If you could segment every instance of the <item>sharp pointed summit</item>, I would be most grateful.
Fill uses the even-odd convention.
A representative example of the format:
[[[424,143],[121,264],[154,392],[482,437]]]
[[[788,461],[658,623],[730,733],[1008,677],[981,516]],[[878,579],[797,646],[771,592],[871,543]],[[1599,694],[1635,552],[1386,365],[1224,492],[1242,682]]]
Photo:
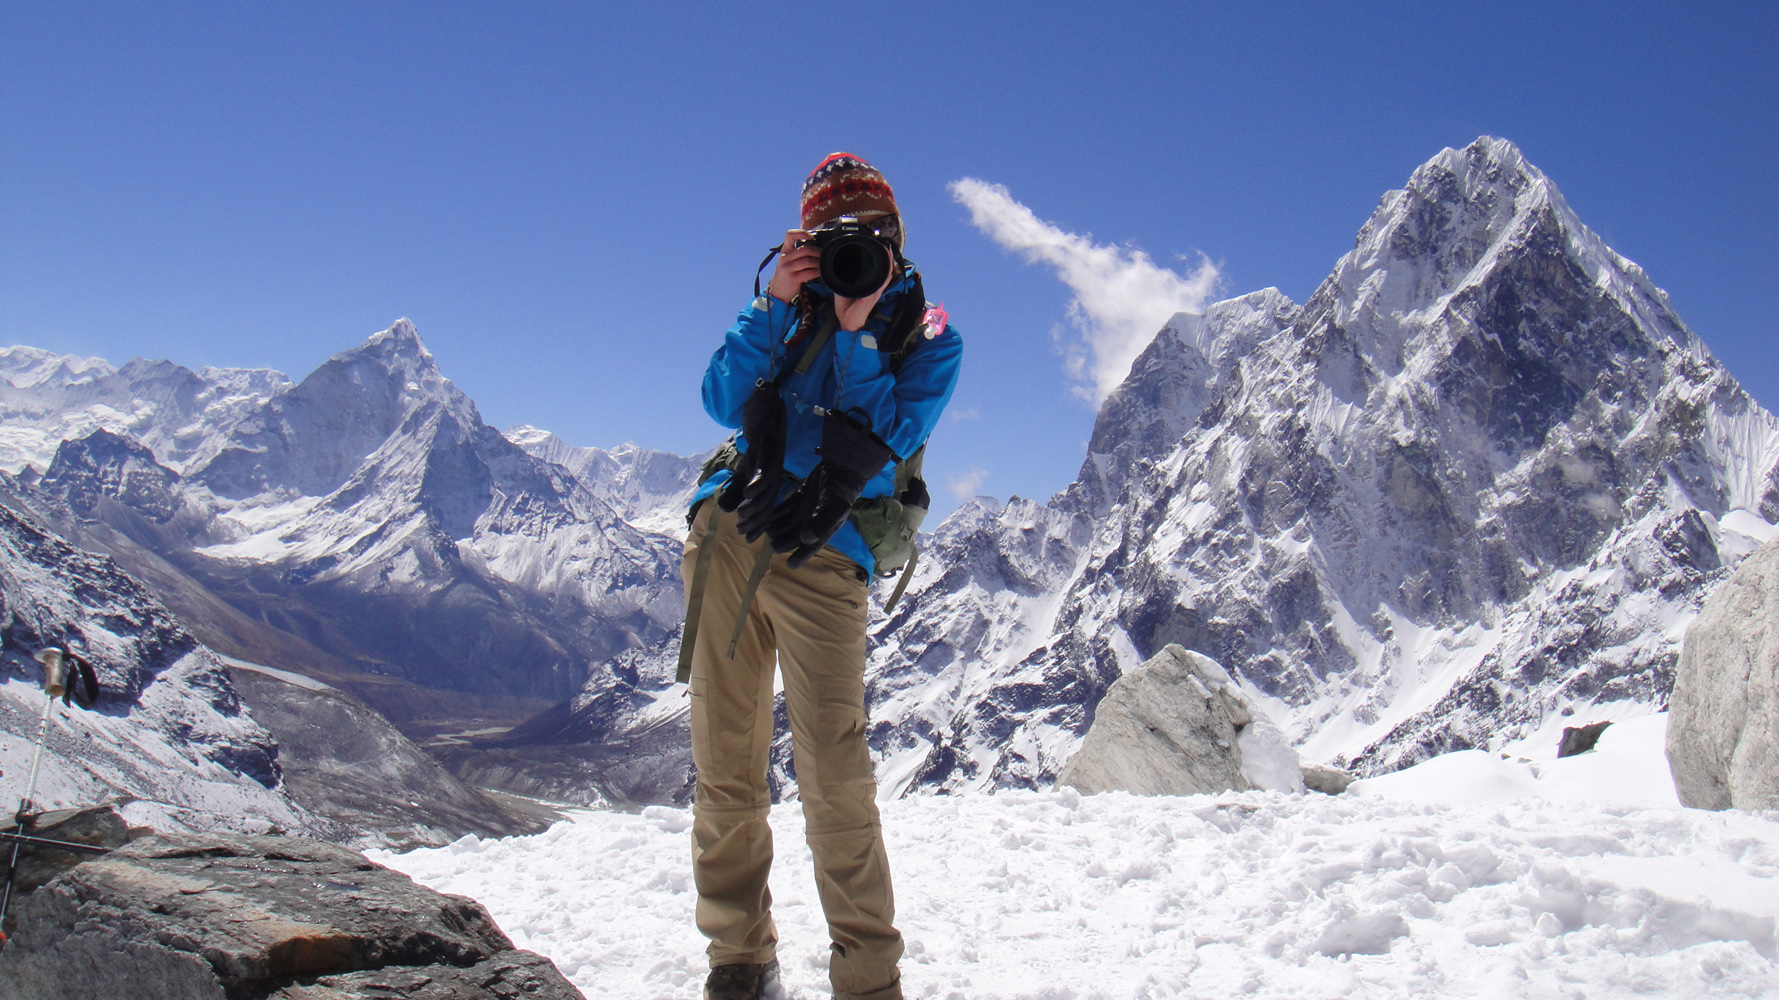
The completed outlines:
[[[1077,744],[1108,684],[1171,642],[1213,657],[1275,708],[1312,760],[1337,758],[1372,773],[1532,731],[1609,701],[1656,711],[1671,687],[1678,637],[1708,589],[1779,523],[1779,422],[1740,390],[1639,267],[1611,250],[1574,215],[1554,183],[1507,141],[1488,137],[1438,153],[1382,199],[1347,253],[1301,309],[1271,292],[1211,305],[1202,318],[1164,328],[1102,408],[1080,479],[1050,504],[960,511],[940,529],[896,617],[881,634],[869,670],[886,779],[901,788],[1043,786]]]
[[[403,424],[414,409],[431,401],[473,410],[473,405],[445,379],[410,321],[403,319],[354,348],[335,355],[295,387],[268,401],[256,414],[237,425],[230,444],[193,477],[224,497],[239,499],[281,489],[305,496],[325,496],[336,489]]]

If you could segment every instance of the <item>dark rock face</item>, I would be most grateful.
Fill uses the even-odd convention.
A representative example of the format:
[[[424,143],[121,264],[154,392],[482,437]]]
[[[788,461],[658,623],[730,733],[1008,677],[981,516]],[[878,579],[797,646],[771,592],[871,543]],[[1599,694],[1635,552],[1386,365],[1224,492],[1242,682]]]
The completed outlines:
[[[309,983],[287,986],[269,995],[266,1000],[362,1000],[367,997],[400,1000],[478,1000],[485,997],[506,1000],[569,1000],[583,995],[566,982],[548,959],[529,951],[509,950],[467,968],[436,965],[422,967],[393,967],[371,971],[322,976]]]
[[[887,778],[898,789],[1046,784],[1082,736],[1108,684],[1171,642],[1207,654],[1292,712],[1289,725],[1310,759],[1335,759],[1369,775],[1526,730],[1553,711],[1620,699],[1662,705],[1674,680],[1676,620],[1684,621],[1751,546],[1736,518],[1779,516],[1778,423],[1739,388],[1636,265],[1616,255],[1576,219],[1554,186],[1508,142],[1487,139],[1439,154],[1383,200],[1349,252],[1301,310],[1271,291],[1213,305],[1201,320],[1170,322],[1103,406],[1080,478],[1046,507],[1017,515],[964,508],[940,528],[901,611],[880,629],[870,668],[875,740]],[[1062,544],[1038,588],[997,570],[1043,528]]]
[[[1594,723],[1578,727],[1565,727],[1561,737],[1558,752],[1558,758],[1571,756],[1590,751],[1595,747],[1601,734],[1611,725],[1610,721]]]
[[[383,995],[459,999],[522,995],[553,998],[581,997],[546,960],[515,949],[480,905],[464,897],[441,895],[343,848],[298,838],[218,836],[180,838],[148,837],[71,871],[33,894],[18,915],[18,930],[0,957],[0,997],[30,998],[56,995],[161,998],[235,998],[365,996],[379,982],[398,992]]]
[[[101,429],[78,441],[64,441],[50,467],[37,486],[45,492],[60,496],[77,512],[89,515],[104,497],[111,497],[161,523],[170,520],[180,511],[179,474],[158,464],[150,450],[133,440]]]

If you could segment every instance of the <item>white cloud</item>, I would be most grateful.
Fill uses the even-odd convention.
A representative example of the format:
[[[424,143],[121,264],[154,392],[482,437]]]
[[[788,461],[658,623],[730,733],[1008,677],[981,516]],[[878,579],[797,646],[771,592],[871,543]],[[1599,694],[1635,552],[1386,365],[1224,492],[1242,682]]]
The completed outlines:
[[[947,409],[946,415],[955,422],[979,421],[983,418],[979,407],[957,408]]]
[[[977,468],[960,475],[947,477],[947,486],[957,502],[964,503],[979,495],[981,487],[988,475],[987,469]]]
[[[1095,244],[1089,236],[1070,233],[1036,217],[1030,209],[1013,199],[1007,187],[965,177],[948,186],[955,200],[970,210],[973,224],[1003,247],[1020,252],[1029,262],[1050,264],[1075,295],[1068,310],[1079,337],[1060,338],[1068,374],[1076,381],[1075,392],[1098,404],[1127,376],[1131,364],[1170,317],[1179,312],[1200,313],[1217,286],[1220,270],[1202,254],[1197,268],[1185,276],[1158,265],[1143,251],[1132,247]]]

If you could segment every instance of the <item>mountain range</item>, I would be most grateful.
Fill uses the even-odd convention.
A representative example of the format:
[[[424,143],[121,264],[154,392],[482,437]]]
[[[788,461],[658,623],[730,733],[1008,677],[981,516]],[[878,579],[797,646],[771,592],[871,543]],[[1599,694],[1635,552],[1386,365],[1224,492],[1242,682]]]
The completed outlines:
[[[867,678],[880,780],[891,794],[1048,784],[1080,741],[1109,683],[1171,642],[1221,662],[1310,757],[1376,773],[1537,730],[1565,717],[1655,711],[1670,691],[1680,635],[1706,595],[1779,521],[1779,425],[1738,386],[1640,268],[1601,243],[1511,142],[1486,138],[1438,154],[1381,202],[1307,304],[1264,289],[1170,319],[1101,408],[1079,477],[1049,501],[976,499],[936,526],[896,614],[874,619]],[[0,484],[35,532],[105,560],[175,621],[186,643],[254,688],[281,673],[322,684],[333,701],[394,724],[386,746],[454,781],[567,801],[684,799],[689,771],[684,700],[670,681],[679,628],[684,507],[702,460],[639,448],[580,449],[537,427],[490,428],[403,319],[295,383],[277,372],[62,357],[27,347],[0,351]],[[796,781],[786,743],[774,754],[774,781],[788,795]]]

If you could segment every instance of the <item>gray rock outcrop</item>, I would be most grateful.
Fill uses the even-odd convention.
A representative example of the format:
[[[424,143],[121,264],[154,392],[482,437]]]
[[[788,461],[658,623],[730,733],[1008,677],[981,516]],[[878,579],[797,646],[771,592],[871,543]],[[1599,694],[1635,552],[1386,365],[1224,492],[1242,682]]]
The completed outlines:
[[[436,1000],[472,1000],[521,996],[538,1000],[579,1000],[583,996],[543,957],[516,949],[482,906],[469,898],[440,894],[344,848],[302,838],[210,835],[178,838],[150,836],[78,866],[34,892],[18,913],[18,927],[0,958],[0,1000],[55,996],[140,998],[144,1000],[326,1000],[375,996]]]
[[[1302,777],[1307,790],[1332,795],[1342,794],[1356,780],[1356,776],[1349,772],[1323,763],[1305,762],[1302,766]]]
[[[1264,714],[1254,711],[1228,674],[1212,659],[1170,643],[1144,664],[1114,682],[1098,706],[1094,720],[1080,748],[1062,768],[1057,782],[1090,793],[1119,790],[1155,795],[1183,795],[1258,788],[1303,792],[1304,784],[1296,754]]]
[[[1677,794],[1684,805],[1695,808],[1779,809],[1779,542],[1777,538],[1746,558],[1734,574],[1709,596],[1685,635],[1674,689],[1670,698],[1666,749]]]

